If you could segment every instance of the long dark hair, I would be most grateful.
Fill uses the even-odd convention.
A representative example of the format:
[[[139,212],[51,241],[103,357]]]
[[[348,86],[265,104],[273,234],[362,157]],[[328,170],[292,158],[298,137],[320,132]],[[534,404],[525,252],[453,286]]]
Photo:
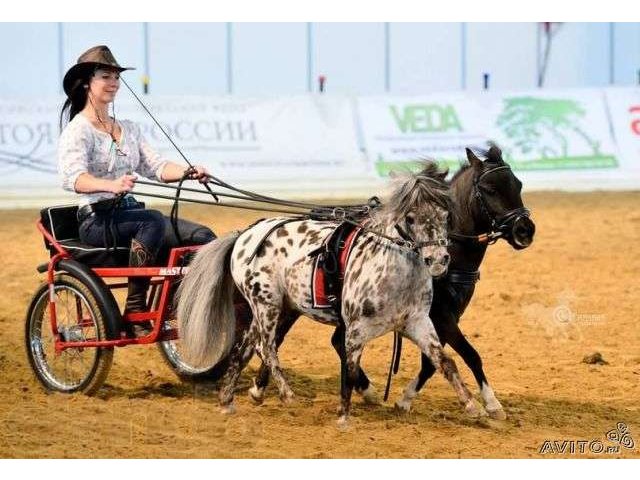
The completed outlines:
[[[64,103],[60,113],[59,124],[60,132],[63,128],[69,122],[84,108],[87,101],[88,93],[88,86],[91,78],[94,74],[96,68],[88,68],[80,72],[82,73],[73,82],[70,91],[70,93]]]

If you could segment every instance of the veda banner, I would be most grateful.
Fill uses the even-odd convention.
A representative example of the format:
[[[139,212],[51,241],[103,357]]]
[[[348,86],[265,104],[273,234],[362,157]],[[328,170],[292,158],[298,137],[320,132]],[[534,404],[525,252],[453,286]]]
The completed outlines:
[[[379,175],[384,177],[392,169],[400,167],[414,168],[419,157],[431,157],[448,166],[456,168],[465,157],[464,146],[486,147],[486,141],[494,141],[502,148],[505,159],[517,170],[547,170],[616,168],[618,164],[615,145],[611,136],[604,98],[601,90],[580,90],[575,91],[557,91],[495,95],[486,93],[401,97],[364,97],[359,99],[359,110],[366,147]]]

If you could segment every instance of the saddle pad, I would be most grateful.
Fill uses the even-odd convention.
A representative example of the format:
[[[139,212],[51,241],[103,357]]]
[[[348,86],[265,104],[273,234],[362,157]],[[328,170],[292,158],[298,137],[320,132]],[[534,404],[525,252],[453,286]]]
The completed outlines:
[[[322,257],[322,253],[316,257],[313,266],[311,288],[311,292],[313,308],[323,309],[334,308],[327,297],[325,285],[325,272],[321,265]],[[346,268],[354,241],[362,229],[356,227],[347,237],[344,242],[344,247],[339,252],[339,277],[342,282]]]

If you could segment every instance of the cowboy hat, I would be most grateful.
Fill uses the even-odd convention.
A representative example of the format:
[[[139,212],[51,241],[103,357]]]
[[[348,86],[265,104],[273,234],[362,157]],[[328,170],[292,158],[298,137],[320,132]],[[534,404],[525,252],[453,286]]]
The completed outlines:
[[[84,76],[89,72],[101,67],[105,67],[116,70],[119,72],[135,69],[131,67],[123,67],[118,64],[109,48],[104,45],[99,45],[89,49],[78,58],[77,63],[68,70],[65,75],[63,81],[63,88],[65,93],[69,96],[76,80]]]

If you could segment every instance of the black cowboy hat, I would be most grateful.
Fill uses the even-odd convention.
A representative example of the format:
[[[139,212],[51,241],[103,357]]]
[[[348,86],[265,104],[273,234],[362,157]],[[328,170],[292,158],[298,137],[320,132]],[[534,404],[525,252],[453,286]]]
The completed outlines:
[[[63,81],[63,88],[65,93],[70,96],[74,81],[86,75],[87,72],[93,71],[98,68],[104,67],[117,70],[119,72],[135,69],[131,67],[123,67],[118,64],[109,48],[104,45],[99,45],[89,49],[78,58],[77,63],[68,70],[65,75]]]

